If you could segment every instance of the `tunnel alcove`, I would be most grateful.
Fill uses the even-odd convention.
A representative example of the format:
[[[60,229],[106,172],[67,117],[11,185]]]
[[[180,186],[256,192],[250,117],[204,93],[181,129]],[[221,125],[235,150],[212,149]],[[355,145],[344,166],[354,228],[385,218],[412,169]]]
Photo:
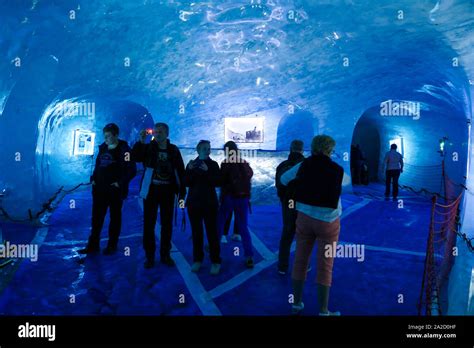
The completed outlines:
[[[469,129],[467,120],[463,114],[438,100],[428,102],[418,101],[402,101],[388,100],[366,110],[359,119],[354,128],[352,139],[352,145],[359,144],[367,160],[370,181],[383,182],[385,177],[383,170],[383,159],[391,144],[395,143],[398,147],[397,151],[401,153],[404,158],[404,171],[401,176],[399,183],[416,191],[424,190],[428,192],[444,195],[443,174],[453,183],[452,196],[461,193],[461,185],[464,185],[467,171],[467,157],[469,138]],[[394,113],[384,114],[387,107],[391,108]],[[440,141],[443,141],[443,152],[440,151]]]
[[[294,139],[298,139],[304,141],[304,149],[309,150],[311,146],[311,141],[318,129],[318,120],[310,112],[302,110],[295,110],[294,112],[284,116],[280,121],[278,125],[277,134],[276,150],[285,151],[289,149],[291,141]]]
[[[351,146],[359,146],[363,159],[365,159],[368,173],[368,182],[379,182],[379,178],[380,152],[381,148],[379,131],[376,124],[365,113],[358,121],[354,129]],[[352,151],[351,152],[351,167],[353,167],[352,162],[353,162]],[[354,179],[354,174],[352,169],[351,172],[352,179]]]
[[[118,125],[120,130],[119,138],[133,144],[137,138],[140,129],[153,127],[154,122],[152,116],[145,107],[135,102],[98,95],[87,96],[56,100],[47,107],[38,123],[38,136],[36,148],[35,169],[38,190],[36,194],[38,201],[44,200],[61,186],[71,187],[81,183],[88,183],[94,166],[94,155],[97,151],[97,147],[103,142],[102,128],[107,124],[112,122]],[[77,144],[81,140],[84,139],[85,143]]]

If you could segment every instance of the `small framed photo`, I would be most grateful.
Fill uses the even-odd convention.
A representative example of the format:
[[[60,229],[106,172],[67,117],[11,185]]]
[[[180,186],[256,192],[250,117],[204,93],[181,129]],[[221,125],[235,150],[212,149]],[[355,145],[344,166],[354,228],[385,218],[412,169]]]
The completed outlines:
[[[95,134],[94,132],[79,130],[74,130],[73,153],[74,156],[83,155],[93,155],[94,153]]]
[[[244,118],[228,117],[224,119],[225,129],[225,141],[233,141],[237,143],[264,143],[264,117],[246,117]]]

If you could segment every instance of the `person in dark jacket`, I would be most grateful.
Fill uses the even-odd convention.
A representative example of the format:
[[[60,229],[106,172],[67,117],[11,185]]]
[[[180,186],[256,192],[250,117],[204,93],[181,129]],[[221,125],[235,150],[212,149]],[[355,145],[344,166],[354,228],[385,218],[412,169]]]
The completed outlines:
[[[291,181],[287,186],[281,184],[280,178],[285,172],[304,160],[303,151],[304,143],[300,140],[292,140],[290,147],[290,152],[288,159],[279,164],[276,169],[275,182],[277,190],[277,194],[280,200],[282,209],[283,227],[280,242],[279,252],[278,271],[280,274],[284,275],[288,272],[290,252],[291,245],[294,239],[296,226],[295,226],[297,213],[295,207],[293,186]]]
[[[297,214],[296,227],[296,253],[292,273],[294,302],[292,306],[293,313],[297,314],[303,310],[304,306],[302,299],[304,284],[306,279],[308,266],[314,244],[318,240],[317,259],[317,276],[319,311],[320,316],[340,315],[340,312],[332,312],[328,311],[329,294],[332,280],[332,270],[336,252],[335,247],[339,237],[340,227],[340,218],[342,211],[341,200],[342,184],[344,173],[343,168],[331,160],[330,156],[335,146],[335,140],[326,135],[319,135],[313,138],[311,148],[313,154],[282,175],[281,180],[282,184],[287,185],[291,180],[295,179],[295,197]]]
[[[355,144],[357,145],[351,145],[350,162],[352,178],[353,178],[352,183],[355,185],[363,184],[362,175],[365,162],[365,159],[361,149],[360,148],[359,144]]]
[[[205,225],[211,260],[212,263],[210,273],[215,276],[219,273],[221,260],[220,255],[220,245],[217,230],[217,223],[218,201],[215,187],[220,185],[220,171],[218,163],[210,158],[210,142],[206,140],[201,140],[197,146],[198,157],[188,163],[185,174],[185,184],[189,189],[186,201],[186,205],[192,229],[193,251],[193,264],[191,270],[197,273],[201,267],[204,258],[203,227],[203,223]]]
[[[251,238],[247,225],[248,223],[248,215],[251,186],[251,179],[253,172],[248,163],[242,159],[239,151],[235,142],[229,141],[224,146],[225,155],[226,157],[221,164],[221,175],[222,179],[221,192],[221,204],[218,215],[218,225],[219,241],[223,233],[225,224],[233,210],[237,229],[242,239],[246,261],[246,266],[252,269],[254,265],[253,258],[253,250]]]
[[[168,138],[170,128],[164,123],[156,123],[153,130],[153,138],[149,143],[145,143],[147,133],[146,129],[141,131],[139,140],[132,149],[132,158],[137,162],[142,162],[145,168],[140,187],[140,197],[144,199],[144,225],[143,244],[146,256],[145,269],[154,267],[156,246],[155,235],[155,228],[158,210],[160,206],[161,235],[160,252],[160,262],[171,267],[176,264],[170,255],[171,248],[173,212],[176,196],[179,201],[183,201],[186,194],[186,188],[184,184],[184,177],[185,169],[181,154],[177,146],[171,143]]]
[[[136,165],[131,159],[131,150],[127,142],[118,138],[119,134],[119,127],[112,123],[107,125],[103,128],[103,132],[105,141],[100,145],[93,173],[90,179],[92,186],[93,205],[92,212],[92,225],[91,234],[86,247],[78,252],[82,254],[87,254],[99,252],[100,248],[100,235],[107,210],[110,212],[109,235],[108,245],[103,252],[106,255],[116,252],[121,229],[123,200],[127,197],[129,183],[136,174]]]

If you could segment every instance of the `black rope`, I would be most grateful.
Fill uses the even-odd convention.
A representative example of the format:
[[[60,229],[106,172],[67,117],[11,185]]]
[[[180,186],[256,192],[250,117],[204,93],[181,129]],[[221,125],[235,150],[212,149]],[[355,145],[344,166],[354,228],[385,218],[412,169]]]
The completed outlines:
[[[71,189],[65,191],[64,186],[60,187],[49,200],[42,204],[42,209],[33,216],[31,209],[28,209],[28,213],[29,217],[26,219],[16,219],[12,218],[4,208],[0,206],[0,211],[5,218],[9,221],[14,222],[26,222],[34,220],[32,219],[37,219],[46,212],[51,212],[53,209],[52,204],[57,198],[59,194],[63,193],[67,194],[76,191],[79,187],[84,186],[90,185],[90,183],[82,183],[77,185]]]

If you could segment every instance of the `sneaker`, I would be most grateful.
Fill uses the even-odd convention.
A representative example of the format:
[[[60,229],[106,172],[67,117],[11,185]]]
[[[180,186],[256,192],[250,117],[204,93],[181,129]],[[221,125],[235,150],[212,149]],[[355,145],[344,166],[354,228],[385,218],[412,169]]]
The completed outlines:
[[[303,311],[304,307],[304,303],[302,301],[299,305],[297,304],[293,304],[292,307],[292,313],[293,315],[297,315],[299,314]]]
[[[242,240],[241,236],[238,234],[233,234],[231,238],[234,242],[235,241],[241,242]]]
[[[253,268],[254,266],[254,262],[252,257],[248,257],[250,258],[247,258],[246,263],[246,267],[249,268]]]
[[[320,311],[319,316],[339,316],[342,314],[338,311],[334,312],[327,311],[329,312],[321,312]]]
[[[191,268],[191,271],[194,272],[198,272],[200,270],[202,263],[200,262],[194,262]]]
[[[144,268],[147,269],[153,268],[155,263],[154,260],[150,259],[147,259],[144,264]]]
[[[103,255],[111,255],[117,252],[117,247],[106,247],[103,251]]]
[[[227,238],[224,234],[221,238],[221,243],[224,244],[228,243]]]
[[[210,273],[211,275],[215,275],[219,274],[221,265],[216,263],[214,264],[212,264],[211,267]]]
[[[162,258],[160,262],[163,264],[167,265],[169,267],[174,267],[175,265],[175,261],[170,257],[165,257],[167,258]]]
[[[78,249],[78,253],[81,254],[95,254],[100,252],[100,250],[98,249],[94,249],[87,247],[79,250]]]

